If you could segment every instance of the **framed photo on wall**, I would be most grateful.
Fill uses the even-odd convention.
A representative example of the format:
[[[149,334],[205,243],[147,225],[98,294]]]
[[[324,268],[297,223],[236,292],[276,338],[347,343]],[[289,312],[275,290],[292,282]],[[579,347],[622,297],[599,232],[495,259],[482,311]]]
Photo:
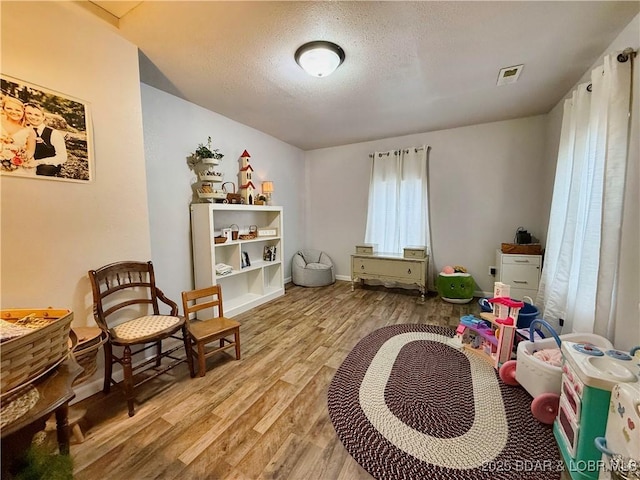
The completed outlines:
[[[90,182],[93,178],[93,158],[89,105],[81,100],[1,74],[0,79],[1,88],[0,105],[1,116],[0,159],[0,174],[8,176],[79,182]]]

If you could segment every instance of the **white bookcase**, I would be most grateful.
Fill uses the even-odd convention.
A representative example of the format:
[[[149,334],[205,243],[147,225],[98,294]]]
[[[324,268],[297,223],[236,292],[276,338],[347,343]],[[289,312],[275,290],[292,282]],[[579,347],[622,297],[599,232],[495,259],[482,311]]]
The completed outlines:
[[[191,218],[195,288],[202,288],[218,283],[222,288],[224,312],[226,317],[231,317],[276,298],[284,294],[283,243],[283,232],[282,207],[254,205],[202,203],[191,205]],[[251,226],[266,230],[275,230],[276,235],[262,236],[246,240],[228,240],[224,243],[215,244],[214,237],[221,235],[221,230],[237,224],[239,231],[239,235],[248,234]],[[232,272],[222,276],[216,275],[215,265],[223,262],[233,268]],[[275,261],[264,261],[263,257],[265,247],[276,247]],[[249,255],[250,265],[243,267],[243,252]]]

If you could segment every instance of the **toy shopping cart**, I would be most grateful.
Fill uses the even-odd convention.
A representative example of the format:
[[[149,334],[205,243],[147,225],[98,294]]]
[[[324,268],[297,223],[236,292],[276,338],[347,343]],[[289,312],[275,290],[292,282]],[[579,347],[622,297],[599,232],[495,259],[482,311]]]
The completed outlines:
[[[612,349],[613,345],[605,338],[594,334],[582,333],[575,333],[558,336],[553,327],[543,320],[535,318],[529,326],[530,340],[519,342],[517,349],[517,359],[506,362],[502,365],[499,371],[500,378],[508,385],[522,385],[533,398],[531,409],[533,416],[542,423],[552,424],[558,411],[562,380],[562,367],[554,365],[534,356],[535,352],[546,350],[559,349],[563,340],[591,344],[604,349]],[[543,327],[551,334],[551,338],[544,338],[543,333],[538,327]],[[542,338],[536,339],[536,334]]]

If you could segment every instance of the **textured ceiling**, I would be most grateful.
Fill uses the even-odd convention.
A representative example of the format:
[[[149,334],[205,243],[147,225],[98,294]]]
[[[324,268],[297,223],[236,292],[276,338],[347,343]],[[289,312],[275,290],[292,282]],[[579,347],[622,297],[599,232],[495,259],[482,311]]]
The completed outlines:
[[[119,32],[140,48],[141,81],[178,96],[306,150],[546,113],[561,99],[640,10],[640,2],[537,2],[344,2],[147,1],[141,2],[94,2],[117,16]],[[346,62],[332,75],[325,78],[310,77],[297,66],[292,55],[301,44],[314,40],[329,40],[338,44],[346,51]],[[496,86],[499,69],[524,63],[524,69],[516,84]]]

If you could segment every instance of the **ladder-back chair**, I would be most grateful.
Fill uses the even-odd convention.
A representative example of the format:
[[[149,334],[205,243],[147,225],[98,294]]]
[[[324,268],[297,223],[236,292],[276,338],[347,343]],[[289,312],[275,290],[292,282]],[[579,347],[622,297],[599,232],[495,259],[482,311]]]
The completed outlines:
[[[189,363],[191,376],[195,378],[194,359],[198,360],[198,373],[201,377],[205,375],[206,368],[205,360],[217,352],[231,348],[235,348],[235,356],[238,361],[241,357],[240,348],[240,323],[224,316],[222,297],[222,292],[219,284],[206,288],[182,292],[183,310],[187,326],[188,338],[188,355],[190,359]],[[195,313],[207,309],[212,309],[206,313],[206,319],[197,320]],[[218,346],[211,348],[205,346],[218,340]],[[233,336],[232,341],[227,337]]]

